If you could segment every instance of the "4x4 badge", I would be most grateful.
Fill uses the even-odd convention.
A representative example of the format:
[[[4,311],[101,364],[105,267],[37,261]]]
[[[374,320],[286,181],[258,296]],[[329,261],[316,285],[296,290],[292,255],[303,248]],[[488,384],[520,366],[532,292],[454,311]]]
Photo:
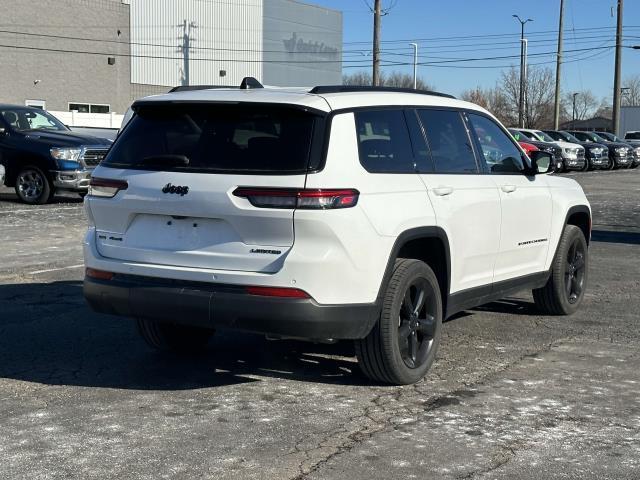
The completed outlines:
[[[182,196],[186,195],[189,191],[189,187],[187,186],[177,186],[170,184],[172,183],[168,183],[162,188],[162,192],[166,194],[166,193],[173,194],[178,194]]]

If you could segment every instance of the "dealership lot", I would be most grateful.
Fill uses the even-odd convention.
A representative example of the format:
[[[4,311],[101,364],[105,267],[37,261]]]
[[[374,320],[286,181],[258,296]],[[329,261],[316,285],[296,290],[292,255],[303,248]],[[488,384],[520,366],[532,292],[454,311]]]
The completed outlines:
[[[349,344],[317,345],[290,341],[270,342],[257,335],[220,332],[204,356],[189,358],[169,357],[150,351],[138,337],[130,320],[94,314],[85,305],[81,294],[82,260],[80,243],[86,224],[78,195],[59,196],[53,204],[32,208],[18,203],[10,189],[0,189],[0,456],[0,477],[5,478],[382,478],[522,478],[562,476],[569,478],[634,478],[640,469],[640,279],[640,170],[569,174],[582,184],[595,212],[589,287],[583,308],[573,317],[538,317],[529,293],[466,312],[446,322],[439,358],[424,382],[408,387],[385,387],[369,384],[359,372]]]

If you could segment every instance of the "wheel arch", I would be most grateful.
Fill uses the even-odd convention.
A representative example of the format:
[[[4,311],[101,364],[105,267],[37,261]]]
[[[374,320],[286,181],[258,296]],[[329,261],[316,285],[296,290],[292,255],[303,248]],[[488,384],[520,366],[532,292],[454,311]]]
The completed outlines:
[[[14,187],[19,172],[26,166],[34,166],[40,168],[51,183],[52,180],[50,171],[51,165],[49,159],[43,157],[43,156],[32,153],[30,153],[20,157],[19,161],[14,160],[10,162],[5,160],[6,176],[5,185],[9,187]]]
[[[398,236],[392,248],[378,294],[377,301],[380,305],[389,280],[392,275],[395,262],[397,258],[411,258],[423,261],[429,265],[436,275],[440,287],[443,305],[443,311],[445,313],[450,290],[451,266],[450,246],[447,234],[442,228],[435,226],[413,228],[405,231]]]
[[[578,227],[582,230],[588,246],[590,242],[592,224],[590,208],[585,205],[578,205],[570,208],[567,213],[565,221],[565,225],[573,225]]]

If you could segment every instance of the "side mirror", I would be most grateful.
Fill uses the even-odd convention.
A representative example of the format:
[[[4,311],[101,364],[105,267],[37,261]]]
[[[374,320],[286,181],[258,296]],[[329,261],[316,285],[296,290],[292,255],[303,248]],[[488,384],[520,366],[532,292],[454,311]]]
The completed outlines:
[[[547,173],[551,170],[552,164],[552,157],[549,153],[542,151],[535,151],[530,154],[532,169],[532,174],[543,174]]]

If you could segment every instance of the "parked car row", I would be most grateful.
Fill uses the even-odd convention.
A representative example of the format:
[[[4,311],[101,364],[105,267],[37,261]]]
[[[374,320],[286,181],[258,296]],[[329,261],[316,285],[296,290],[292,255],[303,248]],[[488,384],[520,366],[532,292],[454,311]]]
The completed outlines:
[[[602,132],[539,130],[530,129],[510,128],[510,132],[519,143],[527,150],[524,144],[529,144],[539,149],[553,154],[556,172],[574,170],[582,171],[597,169],[636,168],[640,163],[640,132],[629,132],[630,136],[637,134],[639,140],[623,140],[610,133]]]

